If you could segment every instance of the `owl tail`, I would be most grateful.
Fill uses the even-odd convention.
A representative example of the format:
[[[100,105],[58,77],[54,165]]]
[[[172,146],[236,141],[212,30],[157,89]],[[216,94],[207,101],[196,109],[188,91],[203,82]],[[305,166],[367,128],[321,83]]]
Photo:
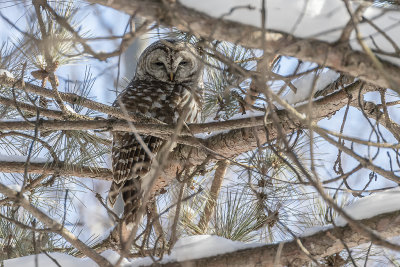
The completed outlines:
[[[118,184],[114,182],[111,184],[110,190],[108,194],[108,204],[112,209],[115,204],[119,194],[121,192],[124,203],[124,210],[123,215],[127,224],[134,222],[136,215],[141,204],[141,197],[140,192],[141,184],[139,179],[130,179]]]
[[[141,193],[141,183],[140,179],[130,179],[125,182],[125,184],[121,190],[123,199],[124,201],[124,217],[126,221],[128,224],[134,222],[139,209],[141,205],[142,196]]]
[[[118,197],[119,193],[124,186],[125,182],[118,183],[112,182],[108,195],[107,199],[108,201],[108,205],[112,208],[113,208]]]

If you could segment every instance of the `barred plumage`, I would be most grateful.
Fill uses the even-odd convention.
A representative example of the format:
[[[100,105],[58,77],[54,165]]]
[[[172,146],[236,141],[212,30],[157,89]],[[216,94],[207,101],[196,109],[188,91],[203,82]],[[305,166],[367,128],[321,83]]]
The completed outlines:
[[[147,116],[155,118],[168,124],[176,123],[185,110],[185,122],[190,123],[200,121],[202,90],[203,86],[202,77],[202,64],[194,47],[186,43],[174,40],[161,40],[151,45],[144,51],[139,60],[135,77],[125,90],[119,96],[113,105],[118,106],[123,105],[127,111],[141,113]],[[119,193],[122,193],[124,204],[124,215],[128,223],[132,221],[137,210],[141,205],[140,201],[142,196],[142,179],[150,172],[152,160],[138,141],[133,133],[121,132],[114,132],[112,154],[113,179],[108,198],[110,205],[113,206]],[[160,150],[165,141],[159,138],[148,135],[140,135],[143,141],[154,156]]]

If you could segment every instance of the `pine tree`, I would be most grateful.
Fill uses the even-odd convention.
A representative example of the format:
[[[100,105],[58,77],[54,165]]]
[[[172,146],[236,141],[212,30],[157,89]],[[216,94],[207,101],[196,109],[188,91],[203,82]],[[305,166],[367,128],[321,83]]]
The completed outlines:
[[[397,107],[400,80],[395,75],[399,69],[376,55],[400,57],[399,50],[388,35],[395,52],[390,54],[363,46],[366,42],[358,38],[364,52],[354,51],[349,45],[350,32],[363,23],[378,27],[362,15],[367,6],[362,5],[354,11],[337,44],[320,41],[243,25],[197,13],[174,1],[154,1],[153,6],[142,1],[132,1],[130,8],[140,7],[120,25],[107,26],[107,18],[94,6],[68,1],[45,1],[35,0],[28,4],[16,1],[13,7],[0,7],[4,10],[13,9],[13,16],[1,14],[1,22],[11,28],[0,50],[0,236],[0,260],[41,253],[62,252],[77,256],[88,256],[102,266],[113,266],[98,253],[112,248],[125,257],[149,256],[156,262],[170,252],[179,239],[193,235],[210,234],[237,241],[270,244],[292,239],[304,254],[282,258],[282,265],[292,261],[295,265],[318,264],[325,266],[354,265],[366,257],[393,263],[397,258],[375,245],[390,247],[387,236],[383,240],[371,234],[372,227],[366,228],[356,220],[349,220],[349,224],[367,238],[353,242],[345,237],[330,237],[340,243],[328,254],[317,254],[307,241],[299,238],[306,229],[332,223],[334,228],[338,216],[346,217],[342,207],[374,192],[397,186],[398,180],[400,128],[393,107]],[[144,203],[144,217],[132,242],[121,242],[120,229],[122,223],[117,211],[108,208],[104,189],[113,178],[109,168],[112,131],[132,131],[127,122],[134,124],[137,132],[167,138],[174,132],[173,126],[158,125],[142,114],[129,114],[110,105],[114,99],[101,102],[95,95],[119,93],[126,85],[120,69],[120,59],[131,43],[146,32],[152,39],[177,38],[190,42],[198,48],[206,67],[204,75],[205,91],[202,123],[188,125],[188,131],[181,135],[162,177],[166,182],[151,193],[151,201]],[[109,229],[102,236],[91,236],[80,207],[86,205],[81,193],[90,195],[96,202],[101,229]],[[243,32],[244,37],[238,38],[208,27],[191,29],[190,16],[202,23],[222,23]],[[84,13],[93,11],[100,24],[108,35],[96,34]],[[349,55],[346,63],[318,54],[310,54],[309,47],[335,55],[342,52]],[[364,1],[384,10],[398,8],[398,1]],[[356,125],[369,134],[368,140],[356,137],[347,129]],[[121,9],[117,4],[104,1],[89,1]],[[156,6],[168,9],[164,17],[159,17]],[[282,248],[271,246],[271,252],[280,255]],[[326,126],[328,117],[335,121],[328,130]],[[368,100],[368,93],[378,100],[379,104]],[[26,21],[21,22],[16,12],[22,12]],[[183,15],[179,20],[175,17],[179,11]],[[294,50],[296,42],[304,44]],[[396,228],[385,236],[399,232]]]

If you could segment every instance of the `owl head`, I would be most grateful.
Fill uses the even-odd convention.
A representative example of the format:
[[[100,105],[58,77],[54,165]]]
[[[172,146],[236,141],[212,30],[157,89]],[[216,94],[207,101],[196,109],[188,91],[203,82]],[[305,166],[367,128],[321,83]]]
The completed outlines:
[[[136,70],[135,79],[146,80],[155,80],[171,84],[182,83],[198,84],[202,82],[203,65],[199,55],[194,46],[188,43],[182,41],[171,39],[166,39],[157,41],[146,48],[140,57],[138,63]]]

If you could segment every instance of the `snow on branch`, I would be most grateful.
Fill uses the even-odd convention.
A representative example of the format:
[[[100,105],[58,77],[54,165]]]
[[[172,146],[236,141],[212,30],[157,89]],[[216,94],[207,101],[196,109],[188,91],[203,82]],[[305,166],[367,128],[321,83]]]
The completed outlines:
[[[338,227],[317,233],[311,236],[304,237],[290,242],[285,242],[278,262],[284,266],[302,266],[310,260],[299,246],[299,242],[303,245],[306,250],[311,254],[314,259],[320,259],[333,254],[341,252],[344,248],[343,243],[347,244],[348,248],[353,248],[371,241],[368,237],[362,235],[349,226]],[[275,266],[277,252],[280,244],[273,244],[259,247],[251,248],[211,257],[185,261],[179,262],[166,263],[161,266],[171,267],[186,266],[256,266],[257,263],[261,266]],[[382,238],[387,238],[400,235],[400,228],[399,224],[400,218],[400,212],[395,212],[377,216],[373,218],[359,221],[364,225],[378,232]],[[150,266],[160,266],[154,264]],[[342,240],[342,242],[337,241]]]
[[[263,49],[269,53],[291,56],[304,61],[311,61],[361,79],[381,87],[397,89],[400,84],[400,67],[393,64],[388,60],[380,60],[384,73],[378,72],[374,59],[365,53],[353,49],[348,42],[342,43],[339,39],[335,41],[331,38],[318,40],[319,35],[306,37],[301,35],[290,34],[290,29],[283,28],[279,30],[266,29],[264,40],[262,28],[253,25],[260,25],[262,20],[254,22],[242,21],[238,17],[253,18],[259,15],[259,0],[254,9],[254,5],[245,5],[235,6],[234,2],[229,1],[224,7],[225,13],[220,9],[214,12],[209,10],[214,8],[214,3],[211,4],[207,1],[188,1],[183,2],[192,6],[186,6],[176,1],[146,0],[137,0],[133,1],[123,0],[108,1],[104,0],[90,0],[89,2],[101,4],[131,14],[135,14],[155,21],[164,26],[170,26],[211,40],[215,39],[229,41],[246,47]],[[331,15],[332,19],[344,16],[345,20],[334,29],[326,29],[327,32],[345,30],[345,25],[349,18],[343,3],[339,1],[332,1],[335,7],[340,6],[340,14]],[[237,9],[247,9],[252,11],[251,15],[245,16],[229,16]],[[330,25],[330,21],[311,21],[307,22],[313,25],[312,29],[317,24],[325,24]],[[281,14],[282,17],[291,17],[286,14]],[[365,33],[375,35],[375,31]],[[393,38],[399,38],[400,36],[389,36]],[[314,14],[313,20],[319,14]],[[398,61],[398,56],[392,61]],[[253,4],[256,1],[247,1]],[[298,11],[297,17],[302,12]],[[278,11],[272,9],[273,13]],[[278,5],[282,5],[281,0]],[[320,1],[327,5],[325,1]],[[274,1],[267,1],[272,2],[274,6]],[[266,46],[262,47],[265,42]]]
[[[155,263],[149,258],[140,258],[132,260],[128,263],[127,259],[123,259],[121,266],[164,266],[169,267],[192,266],[207,266],[211,267],[216,266],[276,266],[277,263],[284,266],[303,266],[310,262],[309,258],[302,249],[299,244],[316,260],[320,260],[333,254],[341,252],[344,248],[343,244],[347,244],[350,249],[370,242],[371,240],[367,237],[362,235],[350,226],[342,227],[324,227],[325,230],[287,242],[283,242],[276,244],[263,245],[259,244],[247,244],[235,241],[228,240],[217,236],[192,236],[178,241],[177,245],[172,251],[171,255],[166,255],[161,262]],[[375,217],[358,221],[362,224],[378,232],[381,238],[388,238],[400,235],[400,211],[395,211],[390,213],[375,215]],[[80,259],[59,253],[49,253],[49,255],[60,263],[65,267],[92,264],[93,262],[87,258]],[[30,256],[22,258],[14,259],[5,261],[5,266],[34,266],[34,256]],[[100,254],[113,263],[118,259],[119,255],[115,252],[109,250]],[[40,264],[50,263],[49,258],[42,253],[38,258]],[[280,254],[277,252],[281,249]]]

